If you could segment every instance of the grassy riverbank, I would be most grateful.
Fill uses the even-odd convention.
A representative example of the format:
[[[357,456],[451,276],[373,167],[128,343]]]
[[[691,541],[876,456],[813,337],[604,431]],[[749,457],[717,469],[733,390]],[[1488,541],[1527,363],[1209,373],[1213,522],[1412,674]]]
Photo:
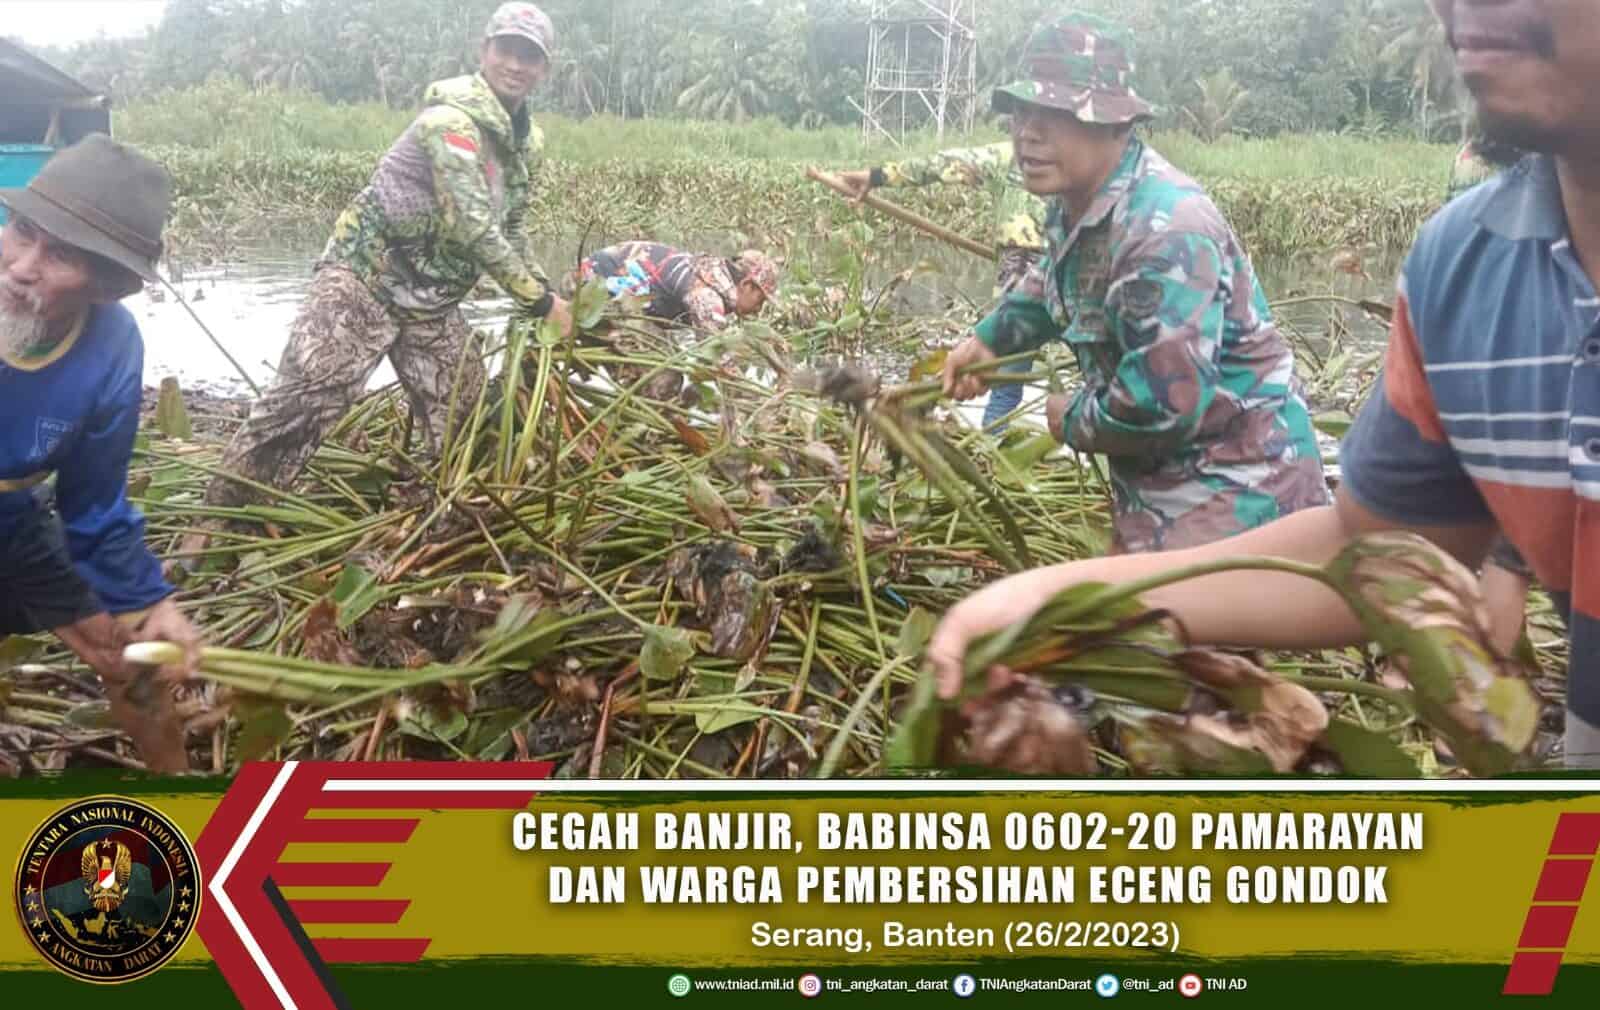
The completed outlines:
[[[547,141],[533,213],[552,230],[612,234],[742,233],[752,241],[781,246],[814,231],[827,232],[856,212],[799,175],[803,164],[853,168],[940,148],[937,137],[917,137],[902,150],[882,141],[868,144],[855,129],[796,130],[771,121],[731,124],[666,120],[569,119],[541,118]],[[179,205],[173,237],[178,249],[213,251],[295,227],[320,231],[367,179],[377,158],[410,121],[407,113],[376,105],[332,105],[313,97],[215,84],[139,103],[119,112],[116,127],[121,138],[155,150],[176,176]],[[1452,154],[1449,146],[1329,135],[1286,136],[1269,139],[1232,138],[1208,144],[1187,133],[1160,133],[1151,139],[1160,151],[1206,184],[1256,256],[1279,256],[1348,245],[1403,246],[1442,199]],[[946,186],[894,195],[903,203],[982,239],[991,209],[982,194]],[[988,142],[1001,138],[992,130],[945,143]]]

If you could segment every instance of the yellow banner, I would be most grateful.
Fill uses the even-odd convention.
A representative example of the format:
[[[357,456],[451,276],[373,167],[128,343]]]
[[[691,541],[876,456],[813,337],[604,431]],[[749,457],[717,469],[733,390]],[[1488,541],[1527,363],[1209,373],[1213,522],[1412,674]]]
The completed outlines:
[[[1558,949],[1567,965],[1600,963],[1600,898],[1583,903],[1600,797],[1481,794],[1056,794],[1024,791],[967,795],[606,796],[539,795],[524,810],[316,810],[307,819],[417,820],[405,841],[350,844],[291,842],[278,858],[285,865],[366,861],[391,864],[377,885],[281,888],[292,909],[302,902],[394,902],[394,922],[304,924],[310,938],[427,938],[425,959],[528,957],[682,966],[923,963],[1092,952],[1103,959],[1175,952],[1212,961],[1318,953],[1504,965],[1518,949]],[[23,839],[62,805],[58,799],[0,801],[0,838]],[[211,796],[146,796],[194,838],[219,800]],[[0,966],[28,967],[38,960],[18,930],[0,931]],[[1539,915],[1539,945],[1523,944],[1538,889],[1551,915]],[[208,957],[196,936],[178,958],[193,962]],[[1549,932],[1566,916],[1571,928],[1553,944]]]

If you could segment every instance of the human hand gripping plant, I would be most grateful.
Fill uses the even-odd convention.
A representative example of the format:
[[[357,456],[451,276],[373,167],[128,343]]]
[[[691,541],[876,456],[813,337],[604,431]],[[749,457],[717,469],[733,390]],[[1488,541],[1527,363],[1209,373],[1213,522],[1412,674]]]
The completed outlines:
[[[1385,532],[1358,537],[1324,567],[1275,558],[1240,557],[1198,564],[1116,586],[1090,582],[1068,588],[1021,621],[975,640],[964,658],[962,688],[951,702],[939,702],[932,672],[919,678],[885,758],[891,769],[925,769],[940,763],[980,763],[1022,773],[1061,772],[1061,752],[1082,755],[1082,729],[1058,718],[1044,720],[1036,710],[1060,702],[1018,682],[1089,689],[1138,707],[1118,711],[1124,754],[1136,770],[1247,774],[1294,771],[1317,744],[1335,753],[1347,771],[1387,764],[1377,739],[1352,733],[1332,718],[1315,692],[1366,694],[1409,709],[1447,741],[1460,764],[1474,775],[1504,774],[1525,761],[1536,730],[1541,705],[1515,661],[1497,654],[1490,641],[1488,615],[1471,572],[1429,541],[1413,533]],[[1145,607],[1139,596],[1158,588],[1205,575],[1238,570],[1289,572],[1317,581],[1338,594],[1358,618],[1368,637],[1393,656],[1411,686],[1396,692],[1355,680],[1282,676],[1268,672],[1244,655],[1188,648],[1166,612]],[[1012,744],[1018,724],[1046,727],[1052,747],[1034,740],[1025,751]],[[1080,759],[1073,766],[1090,775],[1096,768]]]

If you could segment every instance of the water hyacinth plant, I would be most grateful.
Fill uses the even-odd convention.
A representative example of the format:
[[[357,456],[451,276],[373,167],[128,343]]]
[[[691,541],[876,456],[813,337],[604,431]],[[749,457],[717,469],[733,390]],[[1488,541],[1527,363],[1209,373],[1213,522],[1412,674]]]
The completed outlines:
[[[261,504],[216,510],[200,501],[236,415],[167,400],[140,442],[131,487],[157,549],[170,548],[201,519],[228,523],[183,581],[183,599],[208,636],[199,677],[181,697],[195,760],[221,773],[250,758],[556,760],[565,774],[663,778],[869,775],[946,761],[1058,774],[1257,770],[1399,775],[1447,771],[1496,772],[1525,759],[1539,707],[1484,645],[1464,574],[1415,543],[1379,542],[1305,574],[1341,591],[1411,679],[1406,691],[1372,683],[1362,654],[1220,658],[1187,648],[1179,629],[1138,602],[1149,586],[1083,587],[973,652],[972,690],[952,709],[933,704],[920,656],[937,615],[974,588],[1007,572],[1102,552],[1109,508],[1103,473],[1024,421],[1001,439],[981,433],[940,400],[934,355],[896,385],[866,365],[803,367],[791,349],[919,343],[930,322],[894,318],[860,288],[837,298],[822,283],[774,315],[782,330],[752,322],[714,336],[663,329],[591,286],[574,303],[582,338],[564,345],[547,328],[515,327],[489,351],[499,371],[474,401],[455,404],[458,421],[440,459],[421,459],[408,439],[406,400],[396,388],[368,395],[340,422],[294,489],[257,488]],[[13,639],[0,661],[0,765],[15,772],[86,762],[138,765],[108,724],[94,684],[41,642]],[[1033,678],[988,698],[978,675],[997,661]],[[130,660],[156,666],[171,658],[143,646]],[[1042,381],[1042,370],[993,381]]]

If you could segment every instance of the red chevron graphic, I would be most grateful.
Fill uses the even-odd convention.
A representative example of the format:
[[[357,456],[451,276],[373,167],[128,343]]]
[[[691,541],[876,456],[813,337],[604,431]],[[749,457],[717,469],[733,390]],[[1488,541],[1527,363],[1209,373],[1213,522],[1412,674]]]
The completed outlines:
[[[377,763],[290,762],[250,764],[243,768],[194,845],[208,891],[196,929],[245,1010],[338,1010],[345,1005],[325,972],[326,963],[400,963],[420,960],[430,941],[428,937],[306,939],[302,924],[400,924],[410,903],[404,899],[283,901],[279,887],[376,887],[393,864],[360,860],[326,863],[286,863],[281,857],[289,843],[308,842],[362,845],[360,856],[370,860],[372,845],[403,845],[421,821],[420,817],[359,818],[309,817],[313,811],[364,810],[435,811],[451,809],[523,809],[535,794],[528,781],[548,778],[554,766],[546,763],[387,762]],[[400,786],[362,792],[361,783]]]
[[[1600,814],[1572,814],[1559,815],[1550,847],[1502,991],[1503,995],[1549,995],[1552,991],[1595,858],[1600,848]]]

